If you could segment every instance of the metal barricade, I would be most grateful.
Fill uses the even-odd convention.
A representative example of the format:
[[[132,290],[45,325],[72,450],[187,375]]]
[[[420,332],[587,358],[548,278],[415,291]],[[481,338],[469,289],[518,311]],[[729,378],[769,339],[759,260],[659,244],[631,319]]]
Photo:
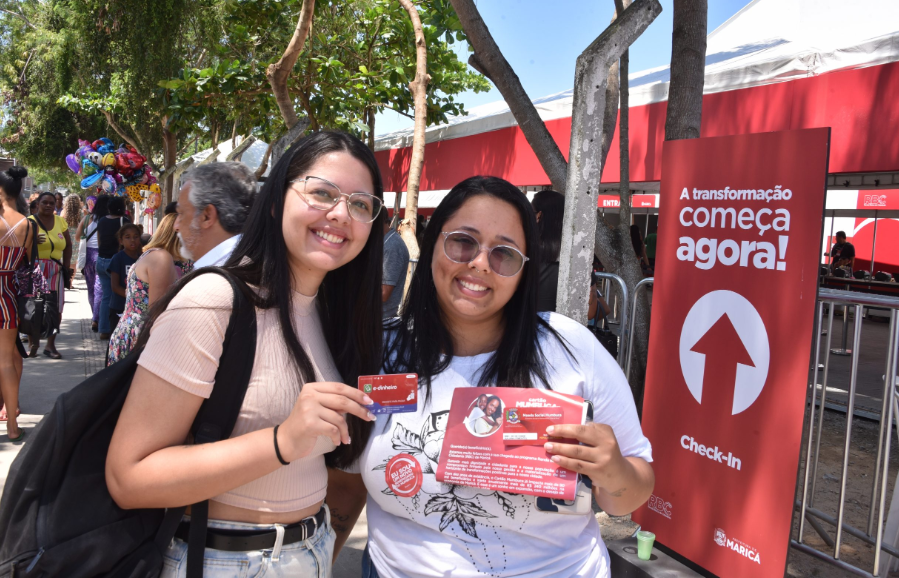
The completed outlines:
[[[614,274],[603,272],[595,272],[594,275],[598,278],[604,280],[604,287],[609,287],[612,281],[617,283],[623,305],[620,310],[620,325],[618,363],[623,368],[624,366],[625,352],[628,348],[629,341],[627,332],[628,324],[628,313],[627,309],[628,297],[628,292],[626,284],[622,278]],[[607,290],[606,297],[609,298],[610,291]],[[601,306],[597,303],[597,307]]]
[[[888,470],[894,416],[899,418],[899,396],[896,391],[897,355],[896,349],[899,344],[899,298],[822,288],[819,292],[815,323],[815,342],[813,376],[810,392],[810,408],[801,499],[796,505],[800,512],[800,519],[798,540],[791,540],[792,547],[860,576],[881,576],[881,564],[884,552],[899,559],[899,550],[883,543],[885,503],[889,481]],[[844,522],[850,446],[855,404],[863,311],[866,306],[890,309],[890,317],[888,345],[878,448],[866,531],[859,530]],[[850,364],[851,368],[846,419],[846,426],[837,517],[832,517],[814,507],[817,477],[830,363],[831,345],[834,311],[836,305],[844,306],[844,330],[848,327],[849,319],[847,313],[850,307],[854,310],[853,341]],[[874,546],[875,556],[872,574],[840,559],[844,532]],[[806,522],[817,532],[825,543],[834,549],[832,557],[803,543]],[[826,340],[820,403],[817,399],[818,378],[822,332]],[[826,334],[821,331],[825,303],[829,305]],[[835,528],[835,535],[831,536],[820,522],[825,522]]]
[[[634,333],[637,309],[638,297],[641,289],[654,284],[654,277],[650,277],[642,280],[636,285],[632,296],[632,300],[630,306],[631,310],[630,319],[630,325],[628,329],[628,334],[627,349],[624,360],[624,366],[626,380],[630,381],[630,377],[633,343],[631,337]]]

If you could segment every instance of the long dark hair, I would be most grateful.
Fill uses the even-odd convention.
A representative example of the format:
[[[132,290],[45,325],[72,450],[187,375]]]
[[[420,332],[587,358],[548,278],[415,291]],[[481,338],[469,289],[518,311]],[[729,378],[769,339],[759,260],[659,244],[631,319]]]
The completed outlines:
[[[561,243],[565,200],[563,194],[550,190],[544,190],[535,194],[532,203],[535,213],[541,213],[540,219],[537,223],[537,227],[541,250],[541,258],[544,263],[553,263],[558,261],[561,249]]]
[[[99,195],[96,199],[94,206],[91,212],[93,216],[91,219],[95,221],[110,214],[108,208],[110,199],[110,195]]]
[[[345,152],[365,164],[371,175],[375,195],[383,200],[383,188],[378,166],[371,150],[355,137],[340,132],[318,132],[304,138],[292,146],[276,164],[257,197],[246,221],[241,238],[224,267],[247,284],[266,290],[251,297],[256,307],[262,309],[277,309],[282,336],[295,363],[294,369],[305,383],[315,381],[314,366],[299,341],[292,322],[293,276],[288,263],[289,252],[284,239],[282,221],[286,195],[293,180],[300,177],[321,157],[332,152]],[[319,288],[317,306],[324,335],[334,362],[345,383],[355,385],[360,375],[377,374],[380,369],[382,340],[381,295],[384,211],[381,211],[360,254],[346,265],[327,273]],[[347,419],[352,445],[342,445],[326,456],[326,463],[333,467],[348,467],[363,452],[371,429],[369,423],[348,414]],[[196,275],[187,275],[152,307],[148,321],[142,331],[138,347],[147,340],[152,321],[163,311],[177,292]]]
[[[0,188],[2,188],[6,199],[14,201],[15,205],[15,210],[25,215],[28,210],[28,206],[21,194],[23,186],[23,179],[26,178],[28,173],[25,167],[15,165],[0,173]]]
[[[426,401],[430,399],[432,380],[451,364],[454,348],[452,338],[443,321],[436,293],[431,267],[434,251],[446,221],[454,215],[467,200],[480,195],[490,196],[510,204],[518,212],[525,235],[526,255],[530,260],[525,263],[516,291],[504,308],[505,329],[498,348],[485,365],[480,376],[478,386],[533,387],[537,381],[549,389],[545,357],[539,343],[541,333],[546,332],[563,342],[560,336],[537,313],[537,298],[539,251],[535,213],[527,198],[517,187],[500,178],[477,176],[465,180],[455,186],[435,209],[424,235],[419,262],[415,270],[401,317],[389,326],[392,332],[384,357],[385,371],[389,373],[417,372],[425,390]]]

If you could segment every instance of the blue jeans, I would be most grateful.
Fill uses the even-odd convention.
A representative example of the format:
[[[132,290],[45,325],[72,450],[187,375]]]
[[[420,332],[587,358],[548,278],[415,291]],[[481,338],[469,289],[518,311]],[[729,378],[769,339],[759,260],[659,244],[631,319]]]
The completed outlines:
[[[242,552],[233,552],[206,548],[204,558],[204,578],[250,578],[261,576],[268,578],[296,577],[301,578],[330,578],[332,571],[332,559],[336,535],[330,524],[330,513],[326,508],[326,519],[313,536],[304,541],[284,545],[276,553],[276,549]],[[159,578],[182,578],[186,577],[187,544],[176,537],[163,556],[163,570]],[[269,530],[276,527],[271,524],[255,524],[210,520],[207,527],[228,530]]]
[[[96,275],[100,282],[101,292],[98,325],[99,333],[107,334],[111,333],[109,318],[109,306],[112,294],[111,284],[111,280],[107,270],[111,262],[111,258],[106,258],[98,257],[96,265]]]
[[[379,575],[370,557],[368,544],[367,543],[363,552],[362,565],[361,578],[379,578]]]

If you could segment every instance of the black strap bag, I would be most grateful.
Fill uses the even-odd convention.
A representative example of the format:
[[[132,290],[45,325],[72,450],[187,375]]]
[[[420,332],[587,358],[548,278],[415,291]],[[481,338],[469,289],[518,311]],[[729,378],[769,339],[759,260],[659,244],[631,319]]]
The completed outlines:
[[[162,570],[163,554],[180,524],[185,508],[122,510],[111,498],[105,482],[105,467],[108,447],[138,364],[139,349],[98,373],[58,398],[52,410],[36,427],[27,444],[12,463],[0,504],[0,577],[137,578],[157,578]],[[211,273],[225,276],[233,287],[235,301],[226,334],[213,392],[200,408],[191,430],[195,443],[207,443],[229,438],[242,404],[252,369],[256,346],[256,318],[248,287],[223,269],[207,268],[185,279],[185,283],[197,275]],[[205,544],[207,501],[192,506],[188,566],[203,568],[202,547],[197,560],[194,533],[200,546]]]
[[[617,362],[618,352],[618,337],[608,327],[608,319],[605,313],[604,309],[599,301],[601,295],[597,289],[597,308],[593,326],[588,327],[607,351]]]

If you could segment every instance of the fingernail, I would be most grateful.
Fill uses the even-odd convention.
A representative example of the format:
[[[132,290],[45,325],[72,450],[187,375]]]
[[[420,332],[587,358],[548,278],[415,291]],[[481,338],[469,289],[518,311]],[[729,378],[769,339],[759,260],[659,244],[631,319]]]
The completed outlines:
[[[363,398],[363,405],[369,405],[373,404],[373,400],[368,396],[366,394]]]
[[[545,443],[544,447],[547,452],[551,452],[553,449],[553,444],[551,443]]]
[[[369,411],[368,414],[369,420],[372,421],[376,421],[377,419],[376,415],[373,413]]]
[[[351,443],[351,438],[348,436],[345,443],[346,445],[350,445]]]
[[[561,457],[556,455],[554,456],[552,456],[551,460],[556,463],[560,463],[561,461]]]
[[[554,426],[548,426],[546,430],[547,433],[550,434],[554,431]]]

